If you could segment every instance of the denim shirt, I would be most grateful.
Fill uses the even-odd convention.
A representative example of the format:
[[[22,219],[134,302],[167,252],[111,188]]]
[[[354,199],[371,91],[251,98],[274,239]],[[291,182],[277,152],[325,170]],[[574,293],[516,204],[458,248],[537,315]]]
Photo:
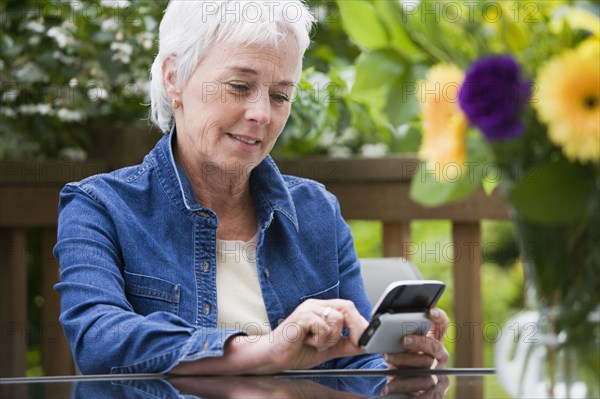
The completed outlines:
[[[181,362],[222,356],[227,339],[248,339],[241,330],[225,330],[217,327],[216,258],[217,218],[214,212],[195,201],[189,179],[174,161],[173,148],[176,135],[174,131],[161,139],[140,165],[90,177],[65,186],[60,195],[57,245],[53,251],[60,264],[60,282],[54,287],[61,295],[61,323],[77,364],[83,374],[114,373],[167,372]],[[368,317],[370,307],[364,288],[349,226],[343,221],[337,199],[320,184],[311,180],[282,175],[271,158],[267,157],[251,173],[250,184],[258,219],[258,240],[256,258],[259,281],[270,325],[273,330],[302,302],[310,298],[344,298],[353,301],[362,315]],[[364,355],[328,361],[318,368],[384,368],[386,364],[379,355]],[[279,331],[293,340],[297,333],[296,326],[287,326]]]

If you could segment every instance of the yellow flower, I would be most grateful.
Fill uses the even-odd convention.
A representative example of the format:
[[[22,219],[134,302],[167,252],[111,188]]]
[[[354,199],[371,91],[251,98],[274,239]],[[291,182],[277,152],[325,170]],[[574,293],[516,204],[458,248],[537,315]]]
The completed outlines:
[[[600,36],[600,19],[591,12],[582,8],[574,7],[568,7],[564,13],[559,14],[559,16],[550,20],[550,28],[555,33],[559,33],[562,31],[564,22],[568,23],[571,28],[585,30],[596,36]]]
[[[592,37],[573,50],[568,50],[549,60],[539,71],[537,82],[538,89],[533,106],[537,111],[539,119],[548,125],[548,133],[550,141],[561,147],[567,159],[584,163],[592,161],[597,163],[600,158],[600,38]]]
[[[466,157],[465,137],[468,125],[467,119],[458,105],[458,91],[464,79],[464,73],[457,66],[446,64],[438,64],[429,70],[424,81],[419,84],[419,96],[421,104],[421,117],[424,125],[423,138],[418,156],[434,169],[442,180],[452,180],[456,178],[456,174],[463,165]]]

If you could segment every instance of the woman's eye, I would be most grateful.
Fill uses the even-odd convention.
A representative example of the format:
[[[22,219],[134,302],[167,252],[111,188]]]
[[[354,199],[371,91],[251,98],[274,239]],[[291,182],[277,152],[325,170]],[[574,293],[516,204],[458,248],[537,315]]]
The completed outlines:
[[[237,94],[241,95],[249,92],[250,88],[248,84],[236,82],[231,82],[229,83],[228,84],[229,88]]]
[[[286,95],[280,94],[274,93],[276,94],[271,94],[272,101],[278,104],[282,104],[289,101],[289,99]]]

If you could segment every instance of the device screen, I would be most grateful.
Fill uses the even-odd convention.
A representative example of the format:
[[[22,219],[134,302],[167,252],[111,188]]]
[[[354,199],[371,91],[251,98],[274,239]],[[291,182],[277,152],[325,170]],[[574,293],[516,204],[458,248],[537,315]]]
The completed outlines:
[[[389,313],[412,312],[426,310],[433,306],[444,291],[445,286],[436,282],[431,282],[423,281],[420,283],[405,285],[402,284],[395,287],[391,291],[380,304],[373,314]]]

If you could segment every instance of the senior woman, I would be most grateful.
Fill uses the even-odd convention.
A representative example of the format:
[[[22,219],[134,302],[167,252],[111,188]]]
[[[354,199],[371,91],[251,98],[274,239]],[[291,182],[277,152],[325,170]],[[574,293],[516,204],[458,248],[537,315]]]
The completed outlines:
[[[342,218],[337,200],[317,182],[281,175],[268,155],[287,121],[313,19],[302,1],[248,2],[171,1],[160,25],[159,52],[152,67],[151,96],[151,119],[166,133],[141,164],[69,184],[61,191],[58,236],[55,254],[61,265],[61,281],[55,286],[61,295],[61,321],[77,364],[83,373],[121,373],[158,372],[216,374],[271,373],[293,368],[371,368],[403,366],[424,367],[446,364],[448,356],[441,339],[448,320],[443,310],[433,311],[434,328],[426,338],[406,340],[406,353],[366,356],[357,345],[370,311],[349,227]]]

